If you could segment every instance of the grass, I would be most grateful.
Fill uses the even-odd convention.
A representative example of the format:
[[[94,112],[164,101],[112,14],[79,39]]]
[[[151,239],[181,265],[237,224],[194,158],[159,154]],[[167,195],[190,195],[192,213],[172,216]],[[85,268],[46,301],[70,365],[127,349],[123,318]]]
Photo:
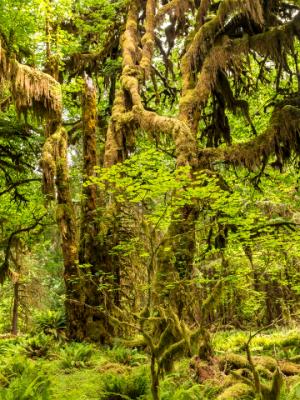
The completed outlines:
[[[99,400],[99,395],[100,391],[99,389],[101,378],[98,372],[94,369],[84,369],[76,370],[69,374],[64,374],[59,370],[57,370],[56,374],[51,377],[53,392],[51,399],[54,400]]]

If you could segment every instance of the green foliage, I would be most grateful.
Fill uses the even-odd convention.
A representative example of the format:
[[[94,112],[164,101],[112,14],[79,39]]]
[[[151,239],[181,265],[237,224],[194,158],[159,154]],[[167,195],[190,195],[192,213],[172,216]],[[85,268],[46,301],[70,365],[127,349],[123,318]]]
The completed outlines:
[[[203,391],[200,385],[191,385],[189,388],[187,384],[185,385],[180,387],[174,388],[169,388],[169,390],[163,389],[161,395],[161,400],[170,400],[168,399],[177,400],[198,400],[199,398],[204,399],[203,395]]]
[[[300,400],[300,378],[299,380],[296,384],[292,385],[292,386],[289,390],[285,390],[280,398],[282,400]]]
[[[10,382],[13,379],[21,375],[22,375],[22,373],[26,371],[33,370],[34,368],[33,364],[31,360],[29,360],[22,355],[16,355],[15,357],[11,356],[12,357],[6,357],[4,362],[1,366],[1,375],[5,378],[6,382]]]
[[[32,361],[20,356],[16,356],[6,360],[5,364],[1,368],[1,385],[5,387],[0,388],[0,400],[46,400],[50,399],[50,381],[49,379],[39,366],[35,365]]]
[[[50,382],[48,378],[42,373],[36,370],[34,374],[28,373],[23,373],[21,376],[14,379],[7,388],[0,389],[0,400],[50,400]]]
[[[2,339],[0,342],[0,354],[4,357],[8,357],[13,354],[18,354],[22,352],[23,350],[23,346],[24,342],[23,338],[10,338],[8,339]]]
[[[28,357],[33,358],[45,357],[48,355],[49,351],[53,345],[52,338],[42,333],[39,333],[39,334],[30,338],[26,341],[25,340],[24,347],[25,353]]]
[[[87,367],[90,363],[91,358],[94,352],[94,348],[92,345],[85,343],[81,343],[73,342],[69,344],[62,348],[60,352],[60,357],[61,361],[60,364],[61,368],[65,370],[69,370],[73,368],[82,368]]]
[[[300,338],[298,330],[269,330],[254,337],[251,343],[251,349],[254,354],[259,354],[263,353],[272,355],[276,352],[276,357],[284,359],[288,359],[299,354],[299,342]],[[214,339],[214,346],[217,351],[223,352],[229,351],[242,352],[245,348],[245,342],[247,341],[248,333],[241,331],[225,331],[217,334]]]
[[[135,369],[130,374],[122,375],[117,375],[112,373],[106,374],[102,376],[101,400],[119,400],[124,399],[131,400],[144,399],[149,392],[150,384],[148,373],[145,369]]]
[[[136,349],[135,348],[131,349],[121,345],[117,345],[107,352],[107,355],[111,361],[122,364],[132,366],[136,366],[140,364],[145,362],[148,358],[146,356],[142,354]]]
[[[160,133],[157,118],[152,137],[137,127],[139,123],[131,106],[130,90],[126,89],[126,125],[114,118],[118,152],[128,160],[108,168],[97,168],[90,182],[97,185],[99,210],[95,210],[96,232],[93,245],[102,247],[101,261],[113,260],[104,273],[97,271],[96,278],[101,302],[109,304],[115,294],[115,270],[120,271],[120,318],[125,316],[125,323],[140,320],[137,308],[143,307],[151,290],[155,290],[155,272],[160,269],[163,252],[166,271],[181,263],[188,278],[165,282],[166,293],[183,294],[182,314],[188,328],[197,313],[197,324],[202,322],[199,308],[218,279],[226,282],[220,298],[207,313],[207,324],[246,327],[245,331],[221,333],[214,338],[215,353],[243,352],[248,330],[258,323],[267,324],[277,318],[288,324],[298,311],[300,289],[299,252],[299,165],[293,161],[283,166],[280,159],[259,160],[251,172],[236,165],[232,169],[220,161],[210,165],[209,171],[191,172],[191,167],[176,167],[177,148],[171,135]],[[20,277],[19,331],[26,332],[37,330],[39,335],[26,339],[0,341],[0,356],[4,358],[1,381],[5,387],[1,393],[2,399],[47,399],[47,380],[37,371],[45,363],[54,370],[52,379],[62,382],[56,398],[68,399],[68,389],[72,386],[72,399],[90,399],[88,370],[95,347],[82,343],[69,343],[60,351],[60,361],[49,361],[50,349],[55,339],[65,339],[65,320],[62,312],[38,310],[62,308],[64,303],[63,262],[53,204],[45,205],[40,188],[41,172],[39,164],[41,149],[44,142],[45,121],[18,121],[11,95],[8,75],[0,77],[0,184],[1,188],[0,209],[0,278],[7,279],[0,293],[0,332],[9,332],[14,279]],[[0,38],[7,54],[22,63],[50,72],[49,61],[57,61],[64,99],[63,122],[68,130],[71,192],[70,197],[76,209],[76,218],[79,224],[83,176],[81,95],[84,70],[93,79],[98,89],[97,144],[98,160],[103,158],[107,127],[116,90],[126,85],[119,77],[125,62],[121,56],[120,43],[129,3],[125,0],[1,0],[0,5]],[[197,133],[198,150],[213,144],[222,152],[227,145],[225,136],[215,141],[211,133],[228,120],[233,143],[242,143],[253,138],[251,119],[259,136],[268,127],[270,113],[277,101],[298,93],[296,58],[284,54],[291,49],[282,36],[272,50],[283,54],[286,59],[276,62],[259,54],[264,48],[249,53],[236,64],[234,59],[225,63],[221,69],[232,89],[233,100],[221,93],[221,82],[205,82],[212,94],[207,104],[201,106],[200,128]],[[192,33],[194,12],[188,11],[189,1],[175,2],[170,14],[155,31],[155,52],[152,62],[151,79],[137,78],[143,105],[162,116],[177,114],[181,87],[180,64],[186,45],[199,36]],[[148,358],[135,349],[116,346],[103,354],[118,365],[123,375],[105,374],[102,395],[106,399],[136,399],[149,395],[148,373],[138,369],[128,373],[129,369],[146,362]],[[248,32],[249,38],[258,29],[273,31],[272,27],[256,27],[252,18],[245,18],[248,28],[239,28],[240,13],[248,2],[229,1],[228,15],[217,29],[218,37],[205,37],[211,30],[202,29],[206,45],[189,46],[190,52],[197,47],[201,54],[192,54],[190,90],[197,76],[201,76],[202,59],[207,75],[213,68],[206,68],[204,53],[216,43],[222,43],[223,30],[230,29],[230,46],[239,39],[239,32]],[[167,375],[161,389],[161,398],[167,400],[216,399],[220,389],[215,381],[198,385],[190,381],[188,365],[176,375]],[[253,338],[252,353],[274,355],[281,360],[299,356],[300,345],[299,332],[270,332]],[[174,232],[185,220],[181,209],[189,207],[197,209],[191,229],[195,234],[195,245],[185,245],[184,229]],[[282,14],[286,3],[299,5],[299,1],[275,1],[269,21],[284,22],[290,18]],[[10,235],[19,230],[15,238],[22,242],[24,249],[17,253],[9,251],[9,263],[4,262]],[[142,1],[138,19],[138,47],[143,46],[147,35],[142,40],[146,3]],[[202,21],[208,21],[213,31],[216,27],[214,14],[223,1],[207,2],[212,7]],[[133,68],[126,68],[130,84],[140,72],[138,49]],[[92,268],[89,259],[80,269],[80,276],[92,281]],[[149,332],[155,337],[155,321],[165,313],[164,304],[161,311],[151,314]],[[248,101],[250,119],[239,113],[236,100]],[[298,397],[299,384],[286,385],[286,399]],[[292,160],[293,154],[281,143],[276,143],[279,155]],[[192,249],[190,269],[180,260]],[[45,214],[45,218],[29,232],[21,232]],[[36,362],[36,370],[31,361],[20,356],[21,351]],[[188,138],[184,137],[179,145],[188,149]],[[81,378],[86,381],[87,391],[80,390]],[[24,255],[21,266],[17,264],[16,255]],[[94,391],[97,372],[94,368],[92,385]],[[176,239],[180,254],[171,248]],[[32,327],[30,315],[37,315]],[[230,391],[245,389],[241,384]],[[180,101],[181,110],[189,104]],[[294,47],[299,54],[299,40]],[[87,222],[93,224],[93,214]],[[69,236],[63,231],[62,239]],[[17,359],[10,360],[13,352]]]
[[[36,315],[35,320],[35,325],[38,331],[40,330],[47,335],[53,336],[56,339],[65,338],[65,332],[66,324],[65,315],[60,311],[47,310]]]
[[[24,0],[8,0],[0,2],[0,17],[1,33],[8,45],[8,47],[12,52],[17,51],[26,56],[30,55],[32,48],[33,37],[36,27],[35,13],[38,5],[36,0],[32,0],[28,1]]]

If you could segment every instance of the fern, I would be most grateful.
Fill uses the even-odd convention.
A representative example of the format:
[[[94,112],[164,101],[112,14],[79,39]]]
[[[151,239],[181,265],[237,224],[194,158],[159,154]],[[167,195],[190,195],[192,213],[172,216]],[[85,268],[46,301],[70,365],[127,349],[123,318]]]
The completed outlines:
[[[61,364],[61,368],[66,370],[74,368],[80,368],[88,366],[91,358],[94,352],[94,349],[92,345],[83,343],[77,343],[75,342],[68,345],[60,351]]]

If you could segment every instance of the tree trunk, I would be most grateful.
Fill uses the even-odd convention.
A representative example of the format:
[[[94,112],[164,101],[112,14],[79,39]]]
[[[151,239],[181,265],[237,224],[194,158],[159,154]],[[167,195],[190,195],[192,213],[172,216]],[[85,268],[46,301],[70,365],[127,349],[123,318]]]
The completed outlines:
[[[11,331],[12,335],[17,335],[18,333],[18,329],[19,309],[19,289],[20,285],[18,281],[18,279],[15,283],[14,281],[13,290],[14,295],[13,300],[12,318]]]
[[[109,246],[101,246],[99,223],[97,220],[97,188],[95,184],[88,184],[83,187],[82,195],[80,236],[79,257],[79,264],[84,267],[82,268],[84,279],[83,283],[85,295],[85,334],[88,339],[104,342],[109,341],[113,330],[109,323],[107,315],[108,308],[112,294],[105,293],[107,289],[101,289],[101,284],[110,284],[108,276],[112,271],[112,266],[108,257]],[[95,175],[95,168],[97,165],[97,151],[96,128],[97,119],[96,98],[96,91],[92,79],[86,76],[83,93],[82,109],[83,131],[83,179],[86,180]]]
[[[58,128],[53,135],[56,160],[56,179],[57,201],[57,219],[60,229],[62,237],[62,249],[64,261],[64,277],[66,289],[66,299],[65,303],[67,320],[68,332],[70,338],[77,340],[81,340],[85,338],[84,324],[85,324],[84,314],[85,304],[85,297],[82,288],[80,271],[78,265],[78,235],[74,207],[72,201],[69,179],[67,156],[67,134],[63,128]]]

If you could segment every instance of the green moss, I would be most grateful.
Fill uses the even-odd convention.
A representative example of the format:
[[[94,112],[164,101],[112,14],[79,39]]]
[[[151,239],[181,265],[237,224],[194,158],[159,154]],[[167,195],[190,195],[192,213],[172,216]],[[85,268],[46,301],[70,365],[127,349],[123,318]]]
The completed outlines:
[[[271,330],[256,336],[251,342],[251,349],[253,353],[258,352],[266,351],[273,355],[275,346],[277,353],[281,350],[294,349],[300,349],[300,333],[296,330],[279,330],[273,331]],[[236,330],[234,331],[230,331],[218,332],[213,339],[213,344],[216,351],[225,351],[237,352],[244,351],[244,347],[249,335],[247,331],[240,331]]]
[[[53,394],[51,398],[53,400],[99,400],[100,377],[100,373],[95,370],[91,369],[84,369],[80,370],[73,370],[72,374],[64,374],[59,371],[52,377]]]
[[[231,400],[238,399],[240,400],[245,399],[249,399],[253,392],[251,388],[247,385],[242,383],[237,383],[232,386],[228,388],[216,398],[219,400]]]
[[[249,368],[249,362],[248,362],[246,357],[238,354],[229,353],[227,355],[220,357],[219,364],[220,370],[225,371],[223,372],[228,373],[230,370],[235,369]]]

